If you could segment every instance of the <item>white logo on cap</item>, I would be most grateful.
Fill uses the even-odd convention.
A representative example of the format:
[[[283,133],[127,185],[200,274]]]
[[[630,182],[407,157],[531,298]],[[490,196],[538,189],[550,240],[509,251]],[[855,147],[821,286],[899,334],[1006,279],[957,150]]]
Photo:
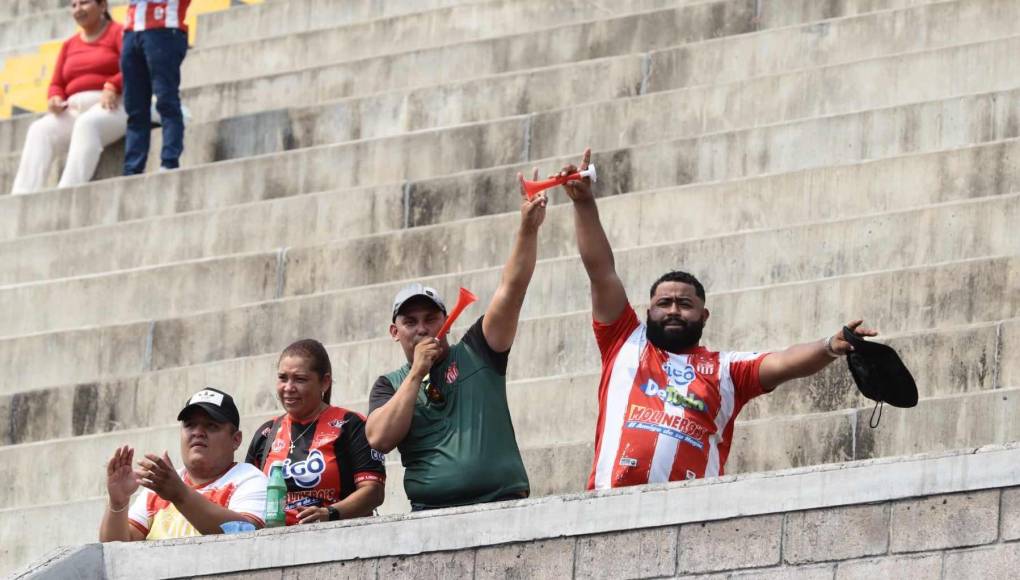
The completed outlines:
[[[200,403],[211,403],[217,406],[222,406],[224,395],[208,389],[195,393],[188,403],[190,405]]]

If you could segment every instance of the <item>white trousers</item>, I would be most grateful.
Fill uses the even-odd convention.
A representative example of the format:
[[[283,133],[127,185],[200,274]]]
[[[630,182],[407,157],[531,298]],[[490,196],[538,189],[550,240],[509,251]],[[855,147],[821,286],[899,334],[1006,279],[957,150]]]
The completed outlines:
[[[44,189],[53,159],[67,151],[67,160],[58,187],[69,187],[82,184],[91,180],[104,148],[122,138],[126,133],[127,116],[121,103],[115,111],[105,110],[100,103],[101,91],[86,91],[69,96],[67,109],[59,114],[49,113],[32,123],[27,133],[17,173],[12,189],[13,194],[28,193]]]

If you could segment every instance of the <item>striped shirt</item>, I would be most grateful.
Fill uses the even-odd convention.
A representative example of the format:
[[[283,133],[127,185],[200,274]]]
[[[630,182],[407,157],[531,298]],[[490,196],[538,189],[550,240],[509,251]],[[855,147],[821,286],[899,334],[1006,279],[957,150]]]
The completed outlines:
[[[735,418],[746,403],[763,392],[759,377],[760,364],[767,354],[710,351],[699,346],[678,354],[659,349],[647,340],[645,328],[630,305],[613,324],[594,323],[594,331],[602,357],[602,373],[599,388],[599,408],[594,465],[588,482],[588,489],[601,489],[723,475],[732,437]]]
[[[185,23],[186,14],[191,0],[130,0],[124,29],[128,31],[140,31],[163,28],[176,28],[187,32],[187,27]]]

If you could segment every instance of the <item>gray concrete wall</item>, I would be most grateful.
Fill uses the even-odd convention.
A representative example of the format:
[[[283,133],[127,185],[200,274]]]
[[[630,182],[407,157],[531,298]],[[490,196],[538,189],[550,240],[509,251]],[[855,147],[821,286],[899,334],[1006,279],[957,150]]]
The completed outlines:
[[[102,574],[110,580],[143,576],[155,578],[299,578],[316,577],[377,578],[464,577],[649,578],[669,576],[725,578],[859,578],[894,577],[901,573],[924,579],[1007,578],[1020,560],[1020,459],[1015,445],[951,453],[673,484],[452,509],[242,535],[135,544],[113,543],[102,546]],[[44,570],[22,577],[43,580],[58,577]],[[96,572],[84,564],[82,572]]]

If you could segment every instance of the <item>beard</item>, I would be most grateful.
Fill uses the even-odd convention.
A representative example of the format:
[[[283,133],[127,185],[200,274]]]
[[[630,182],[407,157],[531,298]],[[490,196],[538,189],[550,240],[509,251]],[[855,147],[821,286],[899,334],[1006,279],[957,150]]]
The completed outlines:
[[[668,352],[678,353],[698,345],[704,329],[704,321],[687,322],[679,318],[666,318],[658,322],[646,317],[646,335],[649,341],[657,347]],[[671,322],[679,322],[683,325],[679,328],[666,328],[665,324]]]

